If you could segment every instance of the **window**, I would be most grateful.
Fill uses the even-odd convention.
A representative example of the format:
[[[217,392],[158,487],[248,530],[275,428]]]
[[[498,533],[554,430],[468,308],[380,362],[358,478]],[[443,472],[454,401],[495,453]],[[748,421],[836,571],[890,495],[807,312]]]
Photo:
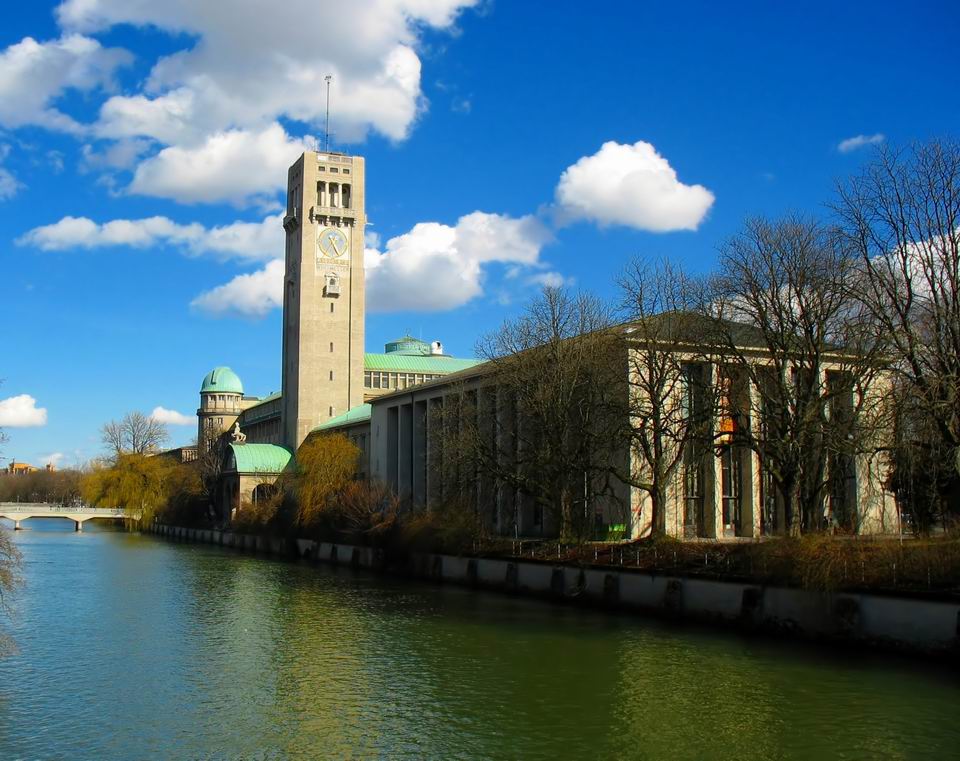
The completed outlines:
[[[741,447],[726,445],[721,452],[722,519],[725,527],[730,528],[737,528],[740,522],[741,492]]]
[[[339,171],[340,170],[336,167],[330,167],[329,171],[332,173],[338,173]]]
[[[329,408],[329,416],[332,417],[333,417],[334,413],[334,408],[335,407],[331,406]]]
[[[332,381],[334,380],[334,372],[335,371],[331,370],[329,372],[329,380]]]
[[[364,371],[364,388],[371,388],[372,384],[371,371]]]
[[[333,342],[330,342],[329,347],[330,352],[332,353],[334,350],[334,346]]]
[[[318,171],[322,172],[325,171],[326,171],[326,167],[321,165],[319,166],[318,167]]]
[[[333,313],[334,311],[334,306],[335,306],[334,302],[331,302],[330,305],[330,313]]]
[[[343,174],[350,174],[351,172],[351,170],[346,168],[345,167],[342,171]]]
[[[372,387],[376,389],[381,388],[381,380],[380,373],[373,373],[372,382]]]

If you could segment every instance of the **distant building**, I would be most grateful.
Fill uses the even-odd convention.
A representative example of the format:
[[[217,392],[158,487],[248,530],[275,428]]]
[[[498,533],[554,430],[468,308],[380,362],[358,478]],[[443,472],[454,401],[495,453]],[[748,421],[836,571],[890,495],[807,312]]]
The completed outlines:
[[[431,446],[429,429],[437,411],[443,417],[446,399],[464,391],[486,399],[500,431],[509,438],[510,427],[524,425],[524,410],[511,410],[488,379],[489,367],[475,360],[449,357],[439,342],[427,343],[408,334],[386,344],[383,353],[364,353],[365,284],[363,262],[365,215],[364,159],[335,153],[305,152],[288,171],[283,315],[281,391],[261,397],[247,396],[239,377],[228,367],[216,367],[201,382],[197,437],[201,448],[213,438],[223,443],[220,509],[227,518],[244,503],[269,494],[279,474],[293,467],[295,452],[308,436],[329,431],[342,432],[361,448],[361,474],[388,484],[412,506],[428,506],[446,498],[438,475],[443,469],[444,448]],[[718,445],[685,460],[665,506],[667,533],[677,537],[755,537],[784,531],[784,506],[778,503],[759,458],[745,447],[725,442],[735,422],[721,413],[714,422]],[[891,530],[896,509],[874,464],[863,459],[843,464],[844,474],[830,500],[831,511],[856,511],[856,530],[866,532]],[[509,535],[553,537],[559,528],[528,496],[505,488],[492,488],[478,475],[470,499],[493,531]],[[595,514],[598,530],[621,531],[627,537],[642,537],[651,531],[649,498],[641,489],[618,482],[614,498],[583,506]],[[635,474],[644,468],[636,454],[625,450],[617,456]],[[750,389],[739,387],[729,393],[748,394]]]
[[[223,440],[227,450],[224,462],[223,493],[224,513],[266,491],[260,488],[290,466],[292,454],[312,432],[329,424],[363,417],[371,399],[439,379],[477,364],[476,360],[454,358],[445,353],[439,341],[428,343],[408,335],[387,343],[382,354],[364,352],[365,286],[363,259],[365,225],[365,193],[364,158],[336,153],[305,152],[288,171],[287,209],[282,223],[286,234],[283,314],[281,390],[261,397],[246,395],[240,378],[228,366],[215,367],[202,381],[198,411],[198,444],[201,451],[213,441]],[[365,452],[365,435],[356,440]]]
[[[25,475],[43,470],[47,472],[54,472],[56,469],[52,463],[48,463],[42,468],[37,467],[23,462],[19,462],[12,460],[8,465],[4,472],[9,475]]]

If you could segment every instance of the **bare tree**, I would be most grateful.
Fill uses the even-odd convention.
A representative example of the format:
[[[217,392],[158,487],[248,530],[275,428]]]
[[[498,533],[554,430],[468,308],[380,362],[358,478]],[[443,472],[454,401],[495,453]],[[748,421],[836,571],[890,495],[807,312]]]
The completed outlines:
[[[598,505],[604,500],[618,504],[617,473],[626,471],[626,445],[615,409],[626,415],[625,360],[617,351],[620,345],[611,330],[611,310],[595,297],[558,288],[546,288],[518,319],[508,321],[478,343],[477,353],[490,363],[479,390],[460,389],[444,401],[444,425],[434,427],[456,445],[444,447],[446,478],[459,484],[460,491],[480,492],[495,500],[493,494],[509,492],[529,501],[558,527],[561,536],[580,541],[592,534]],[[484,491],[483,483],[492,480],[492,488]]]
[[[766,476],[765,497],[768,522],[774,523],[782,505],[786,531],[795,534],[825,525],[824,502],[829,495],[835,513],[856,510],[856,505],[844,504],[855,456],[863,447],[872,445],[871,432],[882,405],[871,386],[880,368],[877,345],[854,296],[859,269],[856,262],[847,257],[832,231],[810,219],[790,217],[779,220],[752,219],[720,248],[720,267],[704,309],[712,316],[716,343],[725,355],[716,380],[724,386],[721,415],[730,423],[717,429],[716,436],[757,451]],[[856,516],[837,516],[837,520],[856,521]]]
[[[960,515],[960,141],[936,140],[904,149],[882,147],[861,173],[838,185],[838,200],[833,204],[848,252],[858,259],[864,275],[861,296],[894,360],[892,365],[908,405],[901,409],[898,453],[900,490],[917,494],[927,487],[908,487],[904,466],[928,480],[943,509]]]
[[[201,492],[207,503],[207,509],[209,517],[219,517],[219,496],[225,452],[225,444],[223,436],[215,429],[205,428],[197,442],[197,458],[194,464],[199,470],[200,476]]]
[[[101,439],[106,448],[118,456],[124,454],[146,454],[157,450],[169,437],[165,425],[152,418],[135,411],[128,413],[119,421],[110,421],[101,428]]]
[[[711,348],[703,342],[709,335],[698,307],[702,301],[700,286],[679,268],[665,260],[657,263],[635,258],[619,277],[623,311],[628,322],[621,334],[627,359],[627,381],[629,385],[629,415],[622,418],[636,463],[627,477],[632,484],[649,495],[651,508],[651,532],[656,535],[665,533],[668,492],[683,462],[704,459],[709,448],[710,426],[716,406],[716,386],[710,384],[704,372],[715,360]]]

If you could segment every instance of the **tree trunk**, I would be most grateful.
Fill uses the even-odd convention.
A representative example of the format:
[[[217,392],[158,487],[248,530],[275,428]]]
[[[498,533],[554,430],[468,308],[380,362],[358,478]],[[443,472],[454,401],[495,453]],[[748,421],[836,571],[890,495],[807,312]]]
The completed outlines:
[[[666,498],[665,489],[660,486],[653,486],[649,492],[651,500],[651,528],[650,533],[651,537],[659,537],[665,535],[665,517],[664,510],[666,503]]]
[[[788,536],[799,537],[801,534],[801,505],[799,484],[795,479],[784,483],[785,519]]]

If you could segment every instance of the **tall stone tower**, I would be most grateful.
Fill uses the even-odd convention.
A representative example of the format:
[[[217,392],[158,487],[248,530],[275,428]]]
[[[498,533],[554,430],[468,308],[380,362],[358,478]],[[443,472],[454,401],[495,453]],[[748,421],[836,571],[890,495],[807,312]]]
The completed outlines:
[[[295,451],[313,428],[363,402],[364,336],[364,159],[336,153],[305,152],[288,171],[287,211],[283,223],[286,234],[286,255],[283,312],[283,358],[282,379],[284,443]]]

